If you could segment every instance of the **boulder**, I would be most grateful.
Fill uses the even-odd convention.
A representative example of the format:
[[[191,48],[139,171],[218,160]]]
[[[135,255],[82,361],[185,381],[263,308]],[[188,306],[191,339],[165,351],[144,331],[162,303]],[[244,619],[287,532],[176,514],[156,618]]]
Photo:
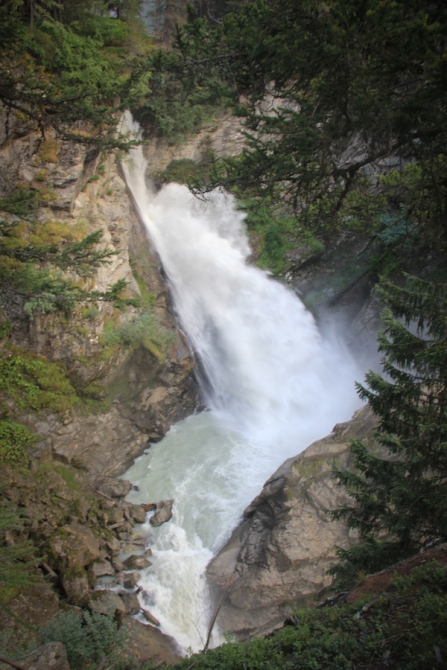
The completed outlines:
[[[138,667],[150,664],[157,666],[164,663],[168,665],[174,665],[180,662],[181,658],[175,641],[152,626],[146,625],[130,617],[126,616],[123,621],[122,629],[125,631],[126,640],[125,645],[125,650],[126,656],[131,656]]]
[[[124,605],[126,614],[131,615],[138,614],[141,608],[137,595],[134,593],[123,593],[119,596],[122,601]]]
[[[92,564],[91,568],[93,575],[97,578],[105,576],[111,576],[115,574],[115,570],[109,560],[103,560],[101,561],[97,561]]]
[[[138,572],[130,572],[132,573],[125,574],[123,578],[123,584],[124,588],[128,589],[132,589],[136,587],[139,580],[140,576]]]
[[[50,642],[39,647],[25,657],[19,660],[18,663],[27,670],[70,670],[66,655],[66,652],[63,644],[59,642]]]
[[[114,617],[115,615],[122,616],[126,613],[126,607],[121,598],[115,593],[109,590],[102,590],[98,591],[95,591],[88,600],[88,608],[100,614]]]
[[[114,508],[110,509],[107,513],[108,519],[108,523],[112,525],[115,524],[120,524],[123,520],[124,522],[124,515],[123,511],[121,507],[115,506]]]
[[[144,547],[144,545],[132,543],[128,544],[123,545],[122,550],[123,554],[134,554],[134,553],[139,551],[143,551]]]
[[[376,426],[376,418],[367,406],[357,412],[351,421],[337,425],[329,436],[314,443],[301,454],[286,461],[266,483],[261,493],[244,512],[244,519],[225,546],[208,566],[208,578],[215,591],[216,602],[222,601],[216,622],[222,632],[235,634],[238,639],[265,634],[282,625],[296,608],[309,605],[321,598],[324,591],[332,582],[326,571],[337,561],[336,547],[348,548],[357,538],[343,522],[332,520],[328,512],[348,502],[347,494],[337,486],[331,475],[334,465],[349,467],[349,441],[358,435],[374,446],[373,431]]]
[[[123,498],[131,490],[132,486],[131,482],[121,479],[117,479],[112,477],[108,477],[102,480],[98,488],[99,492],[111,498]]]
[[[145,619],[151,624],[156,626],[160,626],[160,623],[157,618],[148,611],[149,610],[142,609],[141,612]]]
[[[132,530],[132,531],[129,535],[129,537],[130,541],[136,544],[139,544],[144,545],[146,541],[146,536],[144,533],[137,530]]]
[[[123,561],[123,565],[125,570],[142,570],[152,565],[151,561],[150,561],[143,556],[133,554]]]
[[[99,559],[101,554],[98,540],[87,526],[75,523],[64,526],[56,531],[50,538],[48,543],[50,551],[55,559],[61,563],[62,570],[82,568]]]
[[[107,539],[106,545],[110,551],[112,555],[118,555],[120,552],[121,548],[121,544],[117,538],[115,537],[111,537],[108,541]]]
[[[80,606],[84,606],[90,593],[90,587],[88,577],[86,572],[83,569],[80,574],[75,574],[70,571],[62,575],[62,585],[68,600],[71,603]]]
[[[126,507],[132,520],[136,522],[141,524],[145,523],[146,519],[146,511],[139,505],[135,505],[130,503],[126,503]]]
[[[159,526],[168,521],[172,518],[172,508],[174,501],[172,500],[164,500],[156,503],[156,510],[154,515],[150,519],[150,524],[155,527]]]
[[[111,563],[113,567],[116,572],[120,573],[124,570],[124,566],[122,562],[115,556],[113,556],[111,560]]]

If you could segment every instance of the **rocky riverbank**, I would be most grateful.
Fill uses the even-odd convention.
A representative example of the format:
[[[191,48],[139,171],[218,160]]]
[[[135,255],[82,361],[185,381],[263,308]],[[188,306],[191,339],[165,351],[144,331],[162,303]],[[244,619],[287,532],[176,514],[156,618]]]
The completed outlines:
[[[122,480],[105,477],[96,491],[88,487],[81,471],[70,466],[47,462],[38,465],[29,473],[19,473],[6,467],[0,475],[0,486],[5,487],[4,496],[10,507],[21,514],[21,524],[7,532],[5,538],[8,545],[13,546],[28,540],[37,550],[35,577],[38,582],[16,595],[12,593],[6,609],[0,609],[0,629],[8,632],[9,636],[20,649],[37,645],[39,630],[62,610],[84,608],[111,617],[123,626],[132,648],[132,653],[138,661],[175,663],[179,656],[175,642],[156,629],[157,622],[148,610],[142,609],[137,596],[138,570],[149,566],[151,552],[137,526],[147,520],[145,506],[131,504],[122,500],[132,485]],[[133,618],[140,613],[139,621]]]

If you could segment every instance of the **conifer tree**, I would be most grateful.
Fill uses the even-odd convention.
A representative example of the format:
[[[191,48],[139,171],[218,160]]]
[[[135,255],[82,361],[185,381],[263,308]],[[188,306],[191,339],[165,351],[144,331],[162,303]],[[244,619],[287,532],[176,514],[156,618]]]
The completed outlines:
[[[92,278],[99,267],[109,262],[116,252],[110,249],[97,249],[103,234],[101,230],[96,231],[79,240],[71,241],[64,239],[64,230],[61,224],[61,235],[57,242],[43,239],[39,241],[38,232],[45,226],[33,218],[26,220],[7,221],[0,217],[0,307],[12,306],[32,318],[34,312],[46,313],[58,310],[68,313],[78,303],[84,301],[108,301],[120,308],[126,305],[137,305],[137,300],[130,298],[124,298],[122,294],[127,284],[126,280],[120,279],[103,291],[83,289],[74,278]],[[26,211],[26,193],[22,198],[20,192],[0,199],[0,212],[20,214]],[[34,237],[35,242],[27,241],[28,236]],[[71,273],[70,277],[63,273]]]
[[[368,403],[380,420],[376,438],[387,453],[382,457],[372,454],[361,440],[354,440],[350,447],[354,471],[335,470],[335,476],[353,498],[354,503],[337,510],[333,517],[345,519],[350,527],[359,530],[360,543],[349,550],[338,550],[344,563],[333,569],[333,573],[348,581],[362,570],[371,572],[413,553],[437,538],[447,540],[447,284],[429,282],[405,275],[406,281],[404,288],[385,281],[379,291],[387,307],[383,315],[384,328],[379,337],[379,349],[383,354],[383,375],[371,371],[366,374],[367,386],[358,385],[359,396]]]

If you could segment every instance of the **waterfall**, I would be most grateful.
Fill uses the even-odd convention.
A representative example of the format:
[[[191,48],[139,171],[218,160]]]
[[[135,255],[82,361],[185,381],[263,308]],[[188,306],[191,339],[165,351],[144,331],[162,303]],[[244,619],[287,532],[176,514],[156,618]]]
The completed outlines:
[[[341,343],[323,339],[313,318],[293,292],[247,262],[250,250],[245,232],[243,214],[237,210],[232,196],[216,190],[205,203],[194,198],[185,186],[168,184],[156,194],[145,181],[146,164],[141,147],[136,147],[123,167],[141,218],[163,264],[170,285],[178,318],[201,362],[208,381],[204,390],[208,410],[175,425],[162,442],[153,446],[124,476],[138,485],[139,491],[130,493],[129,500],[136,502],[174,498],[174,519],[157,529],[145,526],[155,563],[142,575],[143,601],[161,622],[164,631],[174,636],[183,648],[197,650],[203,646],[210,614],[204,572],[207,563],[229,536],[245,508],[259,492],[264,482],[285,459],[295,455],[315,440],[329,433],[336,422],[349,419],[358,404],[353,382],[360,374]],[[136,135],[139,128],[128,120],[130,129]]]

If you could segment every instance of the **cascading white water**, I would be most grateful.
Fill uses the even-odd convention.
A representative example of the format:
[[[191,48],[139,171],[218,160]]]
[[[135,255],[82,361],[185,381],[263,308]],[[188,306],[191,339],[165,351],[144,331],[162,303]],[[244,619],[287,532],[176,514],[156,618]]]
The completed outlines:
[[[183,648],[201,649],[204,642],[210,615],[204,573],[207,562],[228,537],[244,510],[279,464],[331,430],[335,422],[348,419],[358,404],[353,381],[359,374],[342,344],[323,340],[310,313],[290,290],[246,262],[250,251],[244,229],[243,215],[235,209],[233,197],[218,191],[206,203],[196,200],[184,185],[169,184],[155,194],[145,181],[146,162],[140,148],[134,149],[123,167],[142,220],[159,254],[170,284],[178,317],[201,361],[208,380],[205,392],[209,410],[175,425],[164,440],[137,461],[124,477],[139,485],[139,491],[129,494],[133,502],[175,498],[174,519],[158,529],[147,528],[155,564],[142,575],[143,598],[163,626],[164,631],[174,636]],[[139,128],[128,119],[128,128],[136,135]]]

